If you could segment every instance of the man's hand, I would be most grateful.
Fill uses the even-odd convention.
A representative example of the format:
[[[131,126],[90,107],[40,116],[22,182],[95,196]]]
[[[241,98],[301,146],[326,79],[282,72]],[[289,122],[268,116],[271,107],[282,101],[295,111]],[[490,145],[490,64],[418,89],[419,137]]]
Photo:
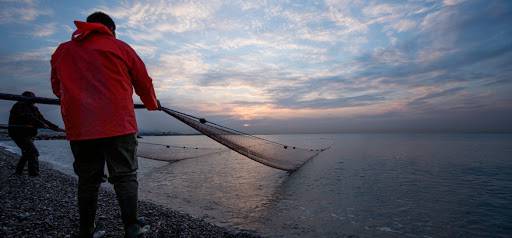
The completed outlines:
[[[157,110],[162,110],[162,107],[160,102],[157,98],[157,102],[158,108]]]
[[[63,129],[55,125],[47,125],[46,128],[50,129],[57,132],[65,132],[65,129]]]
[[[148,111],[153,111],[160,110],[158,111],[162,110],[162,108],[159,100],[157,98],[156,102],[157,100],[157,107],[151,107],[151,108],[146,106],[145,104],[145,106]]]

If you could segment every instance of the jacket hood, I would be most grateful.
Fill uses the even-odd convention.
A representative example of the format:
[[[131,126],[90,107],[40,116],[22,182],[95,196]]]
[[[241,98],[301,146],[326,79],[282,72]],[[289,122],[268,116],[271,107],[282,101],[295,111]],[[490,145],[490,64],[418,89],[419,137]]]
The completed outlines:
[[[81,40],[85,38],[89,35],[94,32],[105,33],[111,36],[114,36],[112,32],[104,25],[100,23],[93,23],[78,21],[74,21],[74,23],[77,28],[72,35],[71,39],[74,40]]]

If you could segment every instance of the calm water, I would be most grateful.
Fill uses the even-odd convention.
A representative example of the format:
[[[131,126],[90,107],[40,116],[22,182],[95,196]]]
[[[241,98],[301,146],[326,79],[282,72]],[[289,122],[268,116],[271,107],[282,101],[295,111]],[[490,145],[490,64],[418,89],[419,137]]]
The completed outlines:
[[[209,157],[167,163],[140,159],[140,181],[141,197],[202,218],[223,226],[254,231],[260,234],[275,237],[337,237],[348,235],[368,237],[511,237],[512,231],[512,135],[477,134],[340,134],[336,135],[284,135],[267,137],[282,142],[305,146],[320,147],[332,144],[332,148],[309,162],[293,174],[266,167],[233,152],[229,152]],[[67,143],[62,141],[39,141],[41,160],[50,161],[56,168],[71,174],[71,156]],[[185,136],[181,137],[144,137],[145,141],[212,147],[216,144],[203,136]],[[1,142],[5,145],[12,146],[11,142]]]

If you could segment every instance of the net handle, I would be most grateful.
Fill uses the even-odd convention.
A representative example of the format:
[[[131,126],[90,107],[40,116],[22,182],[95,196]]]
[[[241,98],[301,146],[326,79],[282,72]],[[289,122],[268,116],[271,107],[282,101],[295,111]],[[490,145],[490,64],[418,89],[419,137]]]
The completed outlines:
[[[3,93],[0,93],[0,99],[4,100],[13,101],[17,101],[30,102],[42,104],[53,105],[60,105],[60,100],[58,99],[49,98],[41,97],[28,97],[20,95]],[[134,108],[136,109],[140,109],[147,108],[142,104],[134,104]]]

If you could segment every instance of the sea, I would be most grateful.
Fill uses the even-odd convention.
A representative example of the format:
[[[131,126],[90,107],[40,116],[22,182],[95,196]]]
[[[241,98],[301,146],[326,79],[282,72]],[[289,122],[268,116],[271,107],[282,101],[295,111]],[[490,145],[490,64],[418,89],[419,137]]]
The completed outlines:
[[[139,189],[141,198],[191,215],[230,229],[243,230],[269,237],[512,237],[512,134],[364,134],[264,135],[268,139],[309,148],[331,147],[292,173],[271,168],[230,151],[171,163],[139,158]],[[74,176],[72,169],[72,155],[67,141],[36,141],[41,155],[40,160],[48,162],[56,169]],[[219,147],[217,143],[203,136],[171,136],[153,137],[147,136],[140,141],[182,146]],[[0,145],[19,154],[19,151],[11,141],[1,141]]]

